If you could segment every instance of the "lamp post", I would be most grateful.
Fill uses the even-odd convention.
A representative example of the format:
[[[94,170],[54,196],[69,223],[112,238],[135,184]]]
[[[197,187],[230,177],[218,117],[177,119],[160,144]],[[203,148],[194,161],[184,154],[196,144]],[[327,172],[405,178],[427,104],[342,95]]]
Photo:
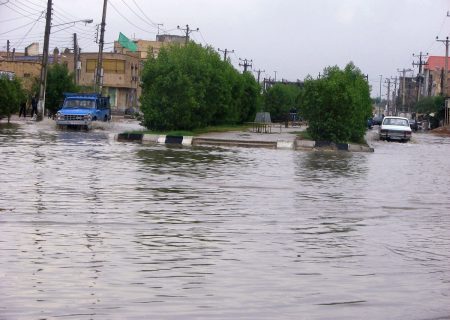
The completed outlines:
[[[38,115],[37,119],[42,120],[45,114],[45,94],[47,81],[48,59],[48,55],[50,36],[51,26],[52,0],[48,0],[47,7],[46,23],[44,39],[43,57],[40,78],[39,86]],[[85,19],[83,20],[78,20],[57,25],[53,25],[53,27],[70,24],[74,24],[78,22],[91,23],[94,21],[91,19]]]

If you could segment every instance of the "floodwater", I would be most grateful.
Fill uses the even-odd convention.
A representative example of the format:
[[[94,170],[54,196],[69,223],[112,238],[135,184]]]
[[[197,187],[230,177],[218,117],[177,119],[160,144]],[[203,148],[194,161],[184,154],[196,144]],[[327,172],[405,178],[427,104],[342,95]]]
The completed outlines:
[[[0,319],[366,319],[450,319],[450,139],[423,133],[415,135],[412,143],[372,142],[376,153],[313,152],[238,148],[184,147],[114,142],[113,133],[123,128],[98,128],[90,132],[56,131],[51,122],[0,126]]]

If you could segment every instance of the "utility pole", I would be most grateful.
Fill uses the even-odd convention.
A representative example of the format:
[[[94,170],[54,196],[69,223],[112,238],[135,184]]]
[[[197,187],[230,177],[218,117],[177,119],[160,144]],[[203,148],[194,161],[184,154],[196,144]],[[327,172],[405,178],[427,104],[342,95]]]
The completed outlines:
[[[449,37],[447,36],[445,40],[439,40],[438,36],[437,38],[436,36],[436,41],[440,42],[445,43],[446,50],[445,61],[445,69],[443,81],[443,87],[441,90],[443,96],[446,97],[447,97],[447,86],[448,68],[448,64],[449,46]]]
[[[258,69],[260,70],[254,70],[257,74],[257,80],[259,84],[260,82],[260,74],[266,71],[264,70]]]
[[[102,93],[103,79],[103,57],[104,37],[106,21],[107,1],[108,0],[104,0],[101,27],[100,34],[99,49],[97,62],[95,91],[100,94]]]
[[[10,52],[10,42],[11,41],[7,40],[7,60],[9,60]]]
[[[160,25],[161,27],[165,24],[161,23],[159,23],[157,24],[157,28],[158,32],[157,35],[159,35],[160,31]]]
[[[380,77],[379,95],[379,100],[380,98],[378,108],[378,114],[380,117],[381,113],[381,99],[382,101],[381,95],[382,79],[383,76],[381,75],[379,75]]]
[[[397,80],[398,80],[396,76],[395,78],[391,78],[391,80],[394,80],[394,91],[392,96],[393,104],[393,115],[397,115]]]
[[[428,53],[424,54],[421,52],[420,51],[419,55],[413,54],[413,57],[417,57],[419,58],[419,62],[413,62],[412,66],[419,66],[419,70],[417,78],[418,86],[417,99],[417,103],[420,99],[420,95],[421,96],[424,79],[424,76],[422,72],[423,71],[422,66],[427,65],[427,63],[423,61],[423,57],[424,58],[428,57]]]
[[[52,10],[52,0],[48,0],[47,3],[46,22],[44,38],[44,43],[42,64],[40,77],[39,88],[38,113],[38,119],[43,119],[45,112],[45,96],[47,79],[48,59],[48,55],[50,35],[51,26]]]
[[[78,48],[77,35],[75,32],[73,35],[73,44],[74,62],[74,82],[77,86],[78,83],[77,74],[78,54]]]
[[[387,82],[387,106],[388,114],[391,115],[392,113],[390,101],[391,84],[391,80],[390,78],[386,78],[385,81],[386,84]]]
[[[224,53],[224,57],[223,60],[226,61],[227,59],[227,54],[230,53],[234,53],[234,50],[229,51],[228,49],[220,50],[222,49],[218,48],[218,51]]]
[[[240,61],[243,61],[243,64],[239,63],[239,67],[240,66],[244,67],[244,72],[247,72],[248,67],[252,68],[252,60],[244,59],[239,58]]]
[[[277,71],[274,71],[274,80],[276,83],[277,77]]]
[[[192,32],[196,32],[199,31],[199,28],[193,29],[195,30],[190,29],[189,25],[186,25],[186,26],[185,30],[184,28],[180,28],[180,26],[177,26],[177,29],[181,30],[185,32],[185,45],[187,45],[189,41],[189,36]]]

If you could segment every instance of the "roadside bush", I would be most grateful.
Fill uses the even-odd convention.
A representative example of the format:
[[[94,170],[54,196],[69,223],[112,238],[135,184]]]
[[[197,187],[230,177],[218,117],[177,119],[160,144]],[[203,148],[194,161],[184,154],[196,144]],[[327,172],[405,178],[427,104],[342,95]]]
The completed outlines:
[[[20,104],[26,100],[26,95],[21,83],[18,78],[14,78],[11,80],[6,76],[0,76],[0,117],[8,117],[8,124],[10,121],[11,115],[19,111]]]
[[[369,86],[364,76],[359,69],[354,66],[353,63],[350,63],[342,70],[337,67],[330,67],[324,70],[324,76],[319,79],[306,78],[304,85],[304,89],[299,99],[301,115],[308,121],[309,127],[307,129],[313,139],[318,140],[325,140],[335,142],[358,142],[362,141],[367,128],[367,121],[371,116],[371,103]]]
[[[259,86],[251,75],[241,75],[229,62],[223,61],[215,50],[210,47],[203,47],[192,42],[185,46],[175,45],[161,49],[157,57],[150,57],[145,64],[142,76],[142,82],[141,108],[144,114],[143,124],[150,130],[191,130],[212,125],[235,124],[245,122],[256,113]]]
[[[445,98],[442,96],[436,96],[434,97],[424,97],[422,98],[414,105],[413,110],[418,113],[426,114],[430,114],[434,113],[439,122],[439,120],[444,120]]]
[[[62,93],[69,92],[78,92],[78,88],[74,82],[73,74],[69,72],[68,67],[64,64],[54,64],[49,67],[47,77],[46,94],[45,99],[46,109],[49,114],[55,114],[58,110],[62,103],[64,98]]]
[[[279,122],[287,120],[289,111],[296,107],[298,97],[301,91],[300,87],[293,85],[284,84],[278,83],[273,86],[266,91],[264,95],[264,111],[270,112],[271,118],[275,122],[279,121]]]

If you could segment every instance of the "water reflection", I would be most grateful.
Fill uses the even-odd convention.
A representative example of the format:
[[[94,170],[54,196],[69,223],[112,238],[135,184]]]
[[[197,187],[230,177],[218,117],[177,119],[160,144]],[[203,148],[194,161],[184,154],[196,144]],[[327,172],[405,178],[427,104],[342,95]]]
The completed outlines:
[[[363,314],[366,319],[417,319],[444,318],[448,316],[450,238],[447,227],[450,222],[449,178],[444,173],[450,170],[445,138],[418,136],[415,144],[377,144],[375,154],[332,153],[230,148],[196,148],[118,143],[111,140],[107,131],[81,132],[60,132],[45,124],[22,125],[11,131],[0,131],[0,180],[0,318],[156,319],[296,319],[300,315],[308,319],[357,319]]]

